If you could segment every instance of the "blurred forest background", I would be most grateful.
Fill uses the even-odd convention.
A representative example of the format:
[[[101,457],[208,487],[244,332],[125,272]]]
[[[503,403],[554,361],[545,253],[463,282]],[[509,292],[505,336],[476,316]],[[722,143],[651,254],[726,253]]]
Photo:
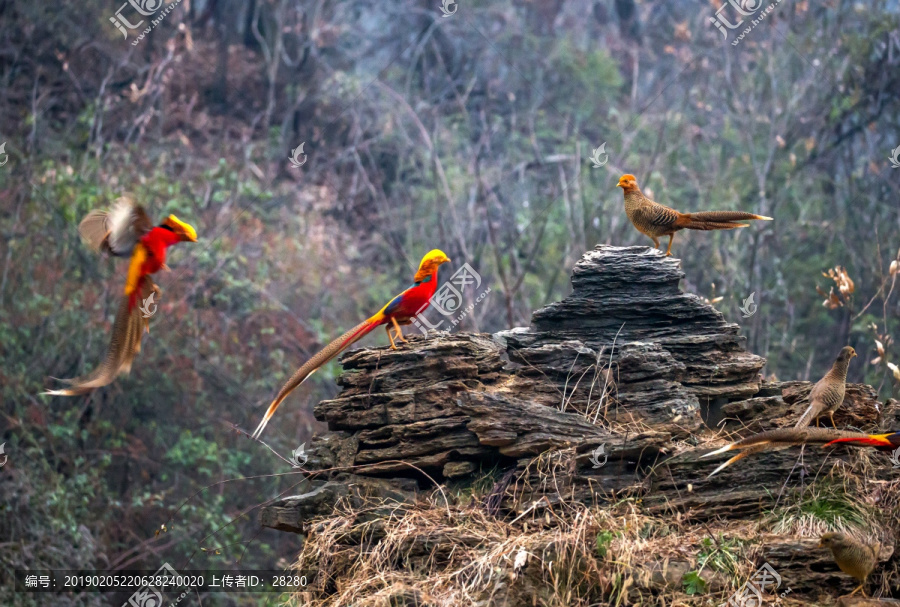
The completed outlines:
[[[537,0],[449,3],[445,18],[440,1],[182,0],[141,40],[142,27],[124,36],[110,21],[120,3],[97,0],[52,3],[0,0],[0,136],[9,159],[0,169],[0,437],[10,460],[0,471],[0,561],[4,568],[156,569],[165,560],[177,568],[286,566],[298,550],[297,538],[258,527],[252,507],[296,484],[289,466],[233,428],[252,429],[281,383],[316,349],[369,315],[409,283],[421,255],[441,247],[454,261],[444,278],[467,261],[492,290],[458,330],[495,331],[529,323],[531,311],[568,294],[571,265],[594,244],[651,244],[628,223],[616,183],[622,172],[634,173],[648,196],[682,210],[740,209],[776,218],[733,233],[681,233],[674,246],[686,272],[685,289],[707,298],[744,331],[752,351],[768,358],[765,374],[782,379],[818,379],[845,343],[860,351],[849,378],[874,384],[883,397],[898,396],[891,365],[900,361],[900,314],[891,263],[900,253],[900,172],[889,159],[900,143],[900,8],[897,1],[785,0],[736,47],[709,23],[721,1]],[[156,275],[164,294],[132,373],[86,398],[40,397],[55,377],[73,377],[94,368],[105,351],[126,264],[98,258],[80,242],[76,224],[90,209],[105,207],[123,192],[133,192],[156,219],[171,212],[197,227],[200,242],[172,248],[167,271]],[[337,393],[334,362],[285,403],[263,439],[286,457],[317,429],[311,405]],[[856,287],[822,304],[835,282],[822,273],[842,265]],[[754,291],[759,312],[744,319],[738,307]],[[595,169],[589,157],[605,141],[608,163]],[[306,161],[297,169],[288,159],[302,142]],[[379,331],[364,346],[386,345]],[[156,10],[161,0],[134,0]]]

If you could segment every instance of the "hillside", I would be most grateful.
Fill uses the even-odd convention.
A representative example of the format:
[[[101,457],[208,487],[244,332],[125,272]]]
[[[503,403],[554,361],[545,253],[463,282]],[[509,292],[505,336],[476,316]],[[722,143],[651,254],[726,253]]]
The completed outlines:
[[[819,534],[842,529],[883,542],[876,584],[886,596],[900,597],[900,562],[893,556],[900,526],[900,485],[887,455],[859,449],[807,447],[757,454],[707,479],[721,460],[698,459],[728,437],[791,425],[806,407],[809,381],[767,382],[758,377],[765,360],[747,351],[739,327],[697,296],[680,292],[680,261],[649,248],[600,246],[582,256],[572,271],[572,294],[535,312],[530,326],[492,334],[430,333],[396,349],[363,349],[344,356],[340,395],[315,406],[315,414],[329,429],[311,441],[307,480],[285,497],[261,510],[262,525],[302,535],[302,549],[295,568],[312,580],[311,589],[297,598],[297,605],[421,605],[566,605],[573,599],[642,605],[662,598],[704,605],[709,597],[724,602],[764,563],[772,565],[794,602],[828,604],[857,585],[839,571],[827,549],[815,549]],[[842,428],[900,428],[900,402],[878,403],[873,387],[852,383],[834,421]]]

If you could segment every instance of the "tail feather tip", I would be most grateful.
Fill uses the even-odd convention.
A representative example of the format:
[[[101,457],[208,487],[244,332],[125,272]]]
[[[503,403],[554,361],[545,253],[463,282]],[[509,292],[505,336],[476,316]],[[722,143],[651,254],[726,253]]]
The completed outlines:
[[[251,436],[251,439],[258,440],[266,426],[271,416],[264,416],[263,420],[259,424],[256,429]]]
[[[732,450],[734,447],[734,443],[725,446],[716,450],[712,451],[701,456],[703,458],[714,456]]]

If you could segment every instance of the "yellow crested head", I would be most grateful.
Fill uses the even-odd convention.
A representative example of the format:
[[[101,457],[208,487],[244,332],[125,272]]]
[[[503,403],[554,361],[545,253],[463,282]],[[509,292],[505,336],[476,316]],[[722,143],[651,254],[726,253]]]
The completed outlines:
[[[181,221],[174,215],[169,215],[163,223],[179,235],[182,241],[197,242],[197,235],[195,230],[191,225]]]
[[[434,249],[430,251],[423,257],[418,270],[415,276],[414,282],[419,282],[423,280],[433,272],[440,265],[451,261],[444,252],[438,249]]]
[[[433,249],[424,256],[420,264],[420,270],[427,265],[430,266],[440,265],[451,261],[444,252],[438,249]]]

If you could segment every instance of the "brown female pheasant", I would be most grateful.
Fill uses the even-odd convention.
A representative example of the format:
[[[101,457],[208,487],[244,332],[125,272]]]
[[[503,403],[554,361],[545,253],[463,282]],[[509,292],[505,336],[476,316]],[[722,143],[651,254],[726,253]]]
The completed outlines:
[[[832,367],[826,375],[814,385],[809,396],[810,405],[797,423],[796,427],[808,426],[814,419],[818,427],[818,418],[825,414],[829,415],[832,426],[835,426],[833,415],[842,404],[845,396],[846,386],[846,380],[849,364],[852,358],[857,356],[853,347],[845,346],[838,355]]]
[[[818,547],[826,547],[831,550],[836,563],[842,571],[856,579],[861,584],[848,596],[852,596],[862,589],[863,597],[867,596],[864,589],[867,578],[875,568],[878,562],[879,544],[870,545],[859,541],[843,533],[829,532],[822,535]]]
[[[827,413],[833,426],[835,426],[833,415],[842,404],[845,396],[847,371],[851,358],[858,356],[852,346],[845,346],[839,354],[829,372],[813,386],[809,396],[809,406],[795,424],[794,429],[806,429],[814,420],[818,428],[818,418]],[[730,444],[701,457],[707,457],[734,450],[742,451],[721,465],[709,475],[710,477],[737,461],[751,455],[768,450],[785,448],[791,445],[809,442],[828,442],[842,437],[841,436],[818,433],[798,432],[793,434],[776,431],[763,432]]]
[[[670,257],[674,233],[682,229],[705,230],[720,230],[747,227],[748,224],[735,222],[749,220],[772,220],[772,218],[739,211],[713,211],[690,213],[683,213],[657,203],[643,195],[638,186],[635,177],[630,174],[624,174],[616,185],[623,189],[626,214],[631,222],[638,230],[652,239],[656,247],[660,248],[659,237],[670,236],[666,255]]]

